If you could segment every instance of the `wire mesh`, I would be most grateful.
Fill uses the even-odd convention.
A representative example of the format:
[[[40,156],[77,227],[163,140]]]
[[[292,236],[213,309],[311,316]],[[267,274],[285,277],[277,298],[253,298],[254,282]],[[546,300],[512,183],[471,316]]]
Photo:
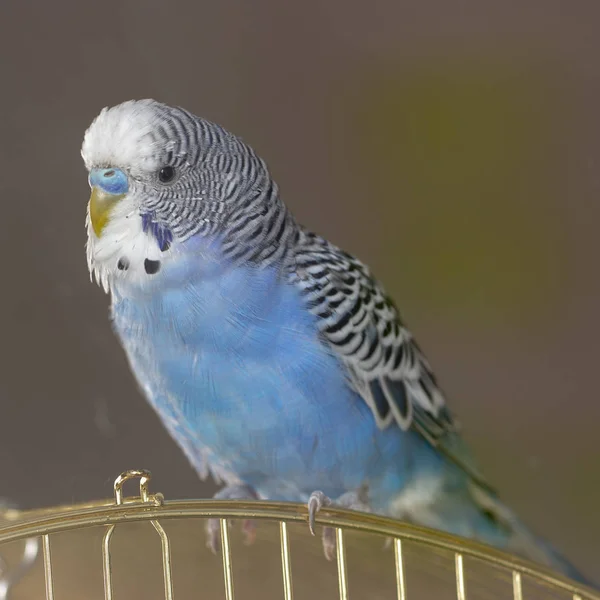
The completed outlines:
[[[364,559],[359,552],[368,553],[365,537],[352,551],[360,554],[349,561],[347,537],[353,533],[392,540],[393,559],[389,564],[393,582],[385,592],[376,589],[373,570],[361,593],[351,597],[383,598],[410,600],[421,596],[416,578],[407,576],[407,550],[416,545],[424,551],[451,554],[453,576],[435,591],[436,597],[472,600],[477,597],[523,600],[558,598],[577,600],[600,600],[600,595],[561,576],[511,556],[462,539],[377,516],[329,508],[318,513],[317,524],[334,528],[336,543],[335,568],[338,594],[322,595],[323,579],[318,575],[319,566],[303,570],[302,578],[291,578],[300,563],[292,561],[292,554],[298,550],[298,559],[304,561],[297,539],[290,535],[290,527],[308,522],[306,507],[287,503],[201,500],[197,501],[165,501],[162,494],[149,492],[150,472],[143,470],[130,470],[121,474],[114,482],[114,502],[101,502],[21,512],[12,509],[4,513],[5,525],[0,528],[0,554],[11,545],[22,544],[22,554],[12,570],[2,558],[0,562],[0,600],[35,597],[24,584],[32,573],[41,546],[43,579],[46,600],[81,597],[81,591],[72,592],[69,587],[78,572],[82,570],[73,563],[65,569],[55,568],[54,544],[67,532],[89,532],[93,528],[102,528],[103,532],[99,540],[103,591],[95,596],[90,589],[87,598],[100,597],[110,600],[115,598],[113,537],[117,529],[127,529],[127,524],[150,522],[160,543],[160,566],[163,587],[152,596],[169,600],[192,597],[236,599],[236,583],[246,583],[233,566],[243,562],[232,542],[230,524],[235,519],[253,519],[277,524],[278,532],[276,542],[281,562],[271,560],[270,568],[280,571],[279,584],[271,597],[292,600],[300,582],[303,591],[343,600],[350,599],[352,575]],[[179,577],[184,570],[174,558],[171,537],[160,522],[219,518],[221,547],[222,587],[220,591],[211,590],[210,595],[194,593],[177,586],[173,565]],[[490,579],[501,573],[509,583],[502,593],[483,594],[470,583],[469,576],[476,564],[485,565]],[[253,590],[246,584],[241,595],[245,598],[267,598],[264,581],[255,581]],[[418,560],[423,569],[424,581],[435,576],[441,560],[438,555],[438,562]],[[132,479],[139,480],[139,496],[125,498],[123,484]],[[123,538],[133,537],[135,552],[142,555],[148,545],[142,542],[136,529]],[[86,581],[90,583],[100,562],[86,559]],[[80,551],[79,542],[71,541],[71,561]],[[128,597],[147,597],[137,585]],[[383,572],[385,560],[375,557],[374,562]],[[189,528],[183,533],[197,542],[193,529]],[[56,573],[61,570],[68,575],[59,584]],[[327,562],[321,555],[321,563],[324,570]],[[311,538],[312,545],[321,547]],[[424,597],[434,597],[428,591]]]

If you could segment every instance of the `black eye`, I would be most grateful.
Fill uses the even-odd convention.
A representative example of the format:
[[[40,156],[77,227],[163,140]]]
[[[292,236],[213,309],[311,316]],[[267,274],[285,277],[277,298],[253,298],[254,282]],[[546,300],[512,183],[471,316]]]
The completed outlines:
[[[175,169],[170,166],[165,166],[159,170],[158,174],[158,178],[161,183],[169,183],[174,179],[175,175]]]

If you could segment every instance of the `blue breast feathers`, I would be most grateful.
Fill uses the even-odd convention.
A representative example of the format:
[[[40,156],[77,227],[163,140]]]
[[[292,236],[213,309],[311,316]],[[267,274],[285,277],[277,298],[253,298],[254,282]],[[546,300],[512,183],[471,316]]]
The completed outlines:
[[[200,472],[199,456],[210,456],[215,471],[240,478],[270,498],[304,501],[313,490],[322,489],[333,498],[368,481],[382,501],[400,488],[419,463],[419,468],[438,468],[442,459],[412,433],[401,435],[394,427],[380,432],[366,403],[349,386],[339,359],[320,341],[313,316],[307,311],[295,287],[285,282],[276,267],[258,270],[252,267],[226,269],[206,259],[196,278],[188,278],[183,286],[166,285],[162,291],[147,295],[123,295],[113,306],[114,323],[138,378],[153,405],[165,422],[178,420],[177,431],[171,432]],[[389,469],[389,456],[397,456],[397,469]]]

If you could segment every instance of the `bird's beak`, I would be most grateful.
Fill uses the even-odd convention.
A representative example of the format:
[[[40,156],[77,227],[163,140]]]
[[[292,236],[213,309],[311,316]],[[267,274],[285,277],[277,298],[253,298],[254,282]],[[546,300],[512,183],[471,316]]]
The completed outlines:
[[[93,186],[89,202],[89,211],[91,223],[96,236],[100,237],[102,232],[108,221],[111,212],[116,204],[125,197],[125,194],[112,194],[108,193],[97,186]]]

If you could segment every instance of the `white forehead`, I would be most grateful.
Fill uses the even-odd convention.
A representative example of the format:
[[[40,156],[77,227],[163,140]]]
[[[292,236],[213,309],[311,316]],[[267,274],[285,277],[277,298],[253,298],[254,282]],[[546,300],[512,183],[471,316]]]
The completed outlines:
[[[152,100],[128,101],[110,108],[104,108],[91,124],[85,134],[81,152],[83,159],[88,170],[94,167],[117,167],[143,171],[154,170],[158,165],[160,154],[166,150],[161,147],[160,137],[155,135],[161,119],[161,104]]]

